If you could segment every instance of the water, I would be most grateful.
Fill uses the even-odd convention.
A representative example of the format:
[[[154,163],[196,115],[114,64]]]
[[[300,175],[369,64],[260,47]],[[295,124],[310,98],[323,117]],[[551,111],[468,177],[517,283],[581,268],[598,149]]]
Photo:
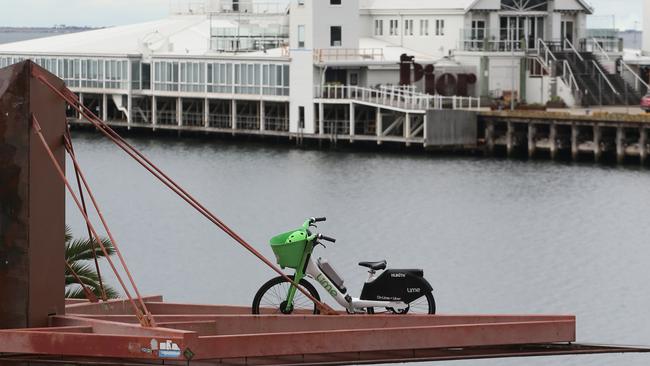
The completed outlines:
[[[327,257],[343,275],[352,294],[358,294],[367,273],[356,264],[361,260],[388,259],[390,267],[421,267],[434,287],[440,313],[541,313],[578,315],[578,341],[625,344],[650,344],[648,273],[650,225],[650,173],[641,169],[468,158],[455,158],[355,152],[317,151],[223,141],[139,137],[129,140],[269,258],[273,257],[267,242],[272,235],[297,227],[307,216],[328,216],[328,222],[319,226],[322,232],[339,239],[337,243],[318,250],[317,255]],[[143,293],[164,294],[167,301],[197,303],[250,304],[256,290],[274,274],[170,193],[105,140],[91,133],[75,134],[76,151]],[[462,365],[647,365],[650,357],[642,355],[609,356],[458,362]],[[80,237],[85,232],[82,220],[68,199],[67,220]]]
[[[18,31],[12,31],[0,30],[0,44],[16,42],[48,37],[56,36],[69,33],[73,33],[78,32],[83,30],[82,28],[76,29],[61,29],[45,31],[40,28],[28,28]]]

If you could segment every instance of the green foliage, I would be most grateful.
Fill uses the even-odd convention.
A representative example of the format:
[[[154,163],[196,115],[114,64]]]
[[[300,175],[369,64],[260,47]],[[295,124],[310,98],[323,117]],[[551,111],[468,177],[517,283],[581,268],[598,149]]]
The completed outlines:
[[[70,228],[66,226],[65,237],[65,257],[75,273],[79,276],[84,285],[88,287],[98,298],[102,298],[99,276],[95,268],[93,252],[93,248],[98,259],[106,258],[106,255],[99,245],[93,245],[96,241],[89,239],[74,239],[71,232]],[[65,276],[65,294],[66,298],[85,299],[86,297],[82,288],[73,274],[66,265]],[[105,248],[108,255],[111,256],[115,254],[115,249],[110,240],[104,238],[100,241]],[[109,299],[116,298],[120,296],[119,292],[104,282],[104,287],[106,294]]]

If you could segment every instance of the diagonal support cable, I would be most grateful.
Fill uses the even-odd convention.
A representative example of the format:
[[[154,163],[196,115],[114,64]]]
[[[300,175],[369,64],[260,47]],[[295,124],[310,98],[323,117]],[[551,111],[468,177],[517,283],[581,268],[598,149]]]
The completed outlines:
[[[151,314],[147,311],[146,306],[142,307],[146,314],[143,314],[142,310],[138,307],[121,277],[109,255],[105,247],[102,243],[87,214],[84,212],[81,204],[71,185],[65,176],[63,169],[56,159],[51,149],[47,143],[42,133],[42,129],[35,116],[32,116],[32,124],[35,132],[38,136],[39,140],[46,151],[50,159],[69,192],[87,224],[89,226],[94,238],[100,246],[125,293],[129,301],[133,307],[136,315],[143,326],[148,327],[156,326]],[[115,243],[114,244],[117,253],[119,251]],[[142,301],[141,296],[139,301]]]
[[[76,155],[72,154],[71,157],[75,170],[77,171],[82,184],[88,194],[92,204],[99,217],[100,220],[106,232],[114,247],[120,261],[136,294],[136,296],[146,315],[150,317],[149,313],[141,295],[130,272],[122,255],[116,240],[111,231],[94,195],[76,158]],[[68,143],[72,145],[70,140]]]
[[[67,260],[65,260],[66,267],[77,281],[80,286],[81,286],[84,293],[86,297],[89,301],[93,303],[97,303],[98,302],[98,298],[97,297],[88,287],[82,280]]]
[[[98,275],[98,279],[100,287],[100,291],[103,302],[108,300],[108,298],[105,290],[96,251],[98,247],[92,237],[91,231],[89,225],[85,225],[87,226],[88,236],[91,243],[93,257],[96,271]],[[88,215],[85,199],[84,193],[82,189],[79,175],[79,171],[75,164],[75,173],[77,185],[84,213]],[[74,149],[71,139],[70,134],[69,126],[66,126],[64,138],[65,147],[69,155],[75,156]],[[95,301],[91,302],[98,302],[98,300],[95,296]]]

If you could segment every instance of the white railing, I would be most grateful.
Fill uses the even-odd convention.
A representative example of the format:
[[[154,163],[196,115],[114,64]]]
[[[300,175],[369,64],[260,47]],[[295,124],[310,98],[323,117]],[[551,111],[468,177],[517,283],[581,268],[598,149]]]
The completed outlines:
[[[562,77],[563,81],[569,85],[571,89],[574,93],[574,96],[576,93],[580,93],[580,89],[578,85],[577,81],[568,61],[565,60],[563,63],[563,75]]]
[[[384,55],[383,48],[329,48],[327,49],[316,49],[314,52],[314,59],[315,63],[321,63],[327,61],[338,61],[361,60],[367,60],[384,61]]]
[[[479,110],[481,107],[480,98],[471,97],[431,95],[415,92],[412,88],[390,87],[381,87],[378,89],[366,88],[357,86],[337,85],[325,85],[323,86],[316,86],[316,98],[323,99],[352,100],[370,104],[406,110],[423,111],[431,109],[460,109]]]
[[[620,39],[616,38],[601,38],[592,37],[581,40],[580,46],[583,51],[597,53],[595,52],[612,53],[618,53],[622,52],[621,43]]]
[[[621,59],[620,61],[621,67],[621,76],[624,76],[624,72],[627,70],[632,76],[633,77],[635,90],[639,91],[637,92],[645,93],[650,91],[650,85],[643,80],[630,66]],[[645,91],[641,89],[641,85],[642,85],[646,88]]]
[[[611,60],[609,54],[605,51],[600,42],[595,39],[591,38],[592,43],[592,52],[596,54],[598,55],[596,56],[602,57],[607,60]]]
[[[546,43],[541,39],[538,39],[537,52],[537,54],[543,62],[544,66],[548,68],[552,67],[551,66],[551,62],[557,62],[557,58],[553,53]]]
[[[540,62],[547,70],[553,70],[553,64],[557,64],[558,60],[547,44],[542,39],[538,39],[537,55]],[[561,62],[562,72],[561,78],[570,88],[574,96],[578,100],[581,96],[581,91],[569,62],[566,59]],[[571,42],[567,38],[564,45],[570,45],[570,46],[580,59],[584,61],[582,57],[577,51]]]
[[[596,61],[597,60],[592,60],[593,65],[593,69],[598,73],[601,78],[605,80],[607,84],[614,94],[620,94],[613,85],[609,79],[606,74],[600,67]]]
[[[566,49],[570,49],[578,58],[581,62],[584,62],[584,58],[582,56],[577,50],[569,39],[566,39],[565,38],[563,47]]]

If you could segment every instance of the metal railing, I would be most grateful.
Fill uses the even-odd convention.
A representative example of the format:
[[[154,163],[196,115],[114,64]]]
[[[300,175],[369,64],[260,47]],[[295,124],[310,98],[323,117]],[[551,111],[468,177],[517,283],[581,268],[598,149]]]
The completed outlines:
[[[554,65],[561,65],[559,70],[561,70],[561,78],[567,86],[571,89],[572,93],[577,100],[581,98],[582,93],[578,84],[574,73],[569,62],[565,60],[558,64],[559,61],[546,42],[541,39],[538,39],[537,55],[540,62],[546,70],[552,70]],[[566,41],[583,62],[585,60],[577,51],[571,42],[567,39]]]
[[[568,84],[571,89],[574,93],[575,96],[577,94],[575,93],[580,93],[580,89],[578,85],[577,81],[569,63],[565,60],[562,65],[563,70],[562,77],[563,81]]]
[[[212,112],[209,116],[209,127],[215,128],[228,129],[232,128],[232,115],[230,114],[212,114]]]
[[[621,75],[625,81],[625,71],[629,72],[632,76],[634,83],[634,87],[637,92],[644,94],[650,91],[650,85],[643,80],[640,75],[639,75],[626,63],[622,59],[620,60],[621,70]],[[642,89],[641,86],[645,87],[645,90]]]
[[[543,62],[544,66],[551,68],[551,62],[557,62],[558,60],[547,44],[542,39],[538,39],[537,44],[537,54]]]
[[[618,95],[620,94],[618,91],[611,82],[596,60],[592,60],[592,71],[591,75],[594,76],[604,79],[607,84],[614,94]]]
[[[384,55],[383,48],[330,48],[326,49],[318,49],[314,50],[314,63],[320,63],[328,61],[366,60],[384,61]]]
[[[315,87],[315,98],[324,99],[353,100],[370,104],[407,110],[425,111],[431,109],[467,109],[476,110],[481,109],[480,98],[474,97],[430,95],[416,92],[409,88],[391,87],[387,87],[375,89],[355,86],[341,85],[326,85]]]
[[[488,28],[481,28],[477,29],[461,29],[460,32],[458,48],[463,51],[499,52],[520,52],[535,49],[537,45],[535,38],[524,37],[520,39],[502,38],[502,36],[506,30],[497,28],[490,29]]]
[[[565,39],[563,45],[564,49],[567,49],[573,52],[576,57],[582,62],[584,62],[584,58],[583,57],[577,50],[569,39]]]
[[[580,39],[580,49],[585,52],[592,52],[594,53],[601,52],[605,54],[610,53],[619,53],[623,51],[622,46],[621,40],[617,38],[599,38],[592,37],[588,38]]]
[[[289,119],[286,117],[270,117],[266,116],[264,122],[265,120],[265,130],[270,131],[285,132],[289,132]]]

